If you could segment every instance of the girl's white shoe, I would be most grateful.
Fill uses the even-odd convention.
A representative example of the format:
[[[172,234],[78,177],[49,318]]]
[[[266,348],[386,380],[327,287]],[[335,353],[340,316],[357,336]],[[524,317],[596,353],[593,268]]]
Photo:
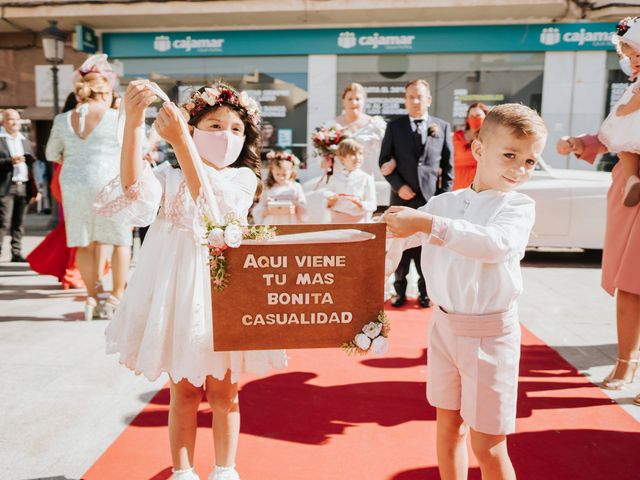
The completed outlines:
[[[173,474],[170,480],[200,480],[199,477],[192,468],[187,469],[182,469],[178,470],[172,469]]]
[[[216,465],[213,471],[208,475],[208,480],[240,480],[239,475],[235,468],[235,465],[228,467],[222,467]]]

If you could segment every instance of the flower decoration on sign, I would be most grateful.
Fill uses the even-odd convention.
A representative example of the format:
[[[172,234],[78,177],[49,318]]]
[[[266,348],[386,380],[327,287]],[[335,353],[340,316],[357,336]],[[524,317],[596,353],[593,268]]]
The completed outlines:
[[[203,111],[214,106],[227,104],[239,107],[245,110],[251,122],[257,125],[260,120],[260,107],[258,102],[252,98],[244,91],[240,93],[226,83],[220,83],[206,88],[202,91],[197,91],[192,94],[190,98],[182,107],[188,114],[191,119]]]
[[[350,137],[346,128],[339,128],[333,126],[331,127],[319,127],[312,133],[311,138],[314,149],[314,156],[322,158],[322,165],[325,171],[325,178],[327,183],[333,173],[333,169],[335,158],[339,143],[344,140]]]
[[[437,138],[441,137],[440,136],[440,130],[437,124],[435,123],[431,123],[428,127],[427,133],[428,137]]]
[[[205,236],[209,251],[209,256],[211,280],[213,287],[219,292],[223,290],[227,287],[230,275],[227,271],[227,263],[223,252],[228,248],[237,248],[241,246],[243,240],[247,239],[258,240],[266,240],[272,238],[276,235],[276,228],[268,225],[250,226],[241,222],[240,218],[232,214],[225,216],[225,223],[222,225],[218,225],[205,216]]]
[[[390,322],[384,311],[381,311],[375,320],[365,324],[360,332],[349,342],[343,344],[342,348],[348,355],[365,355],[369,353],[378,355],[382,355],[386,353],[388,349],[388,343],[387,339],[390,331]]]
[[[289,161],[293,163],[295,167],[299,166],[300,162],[297,156],[286,150],[270,150],[266,155],[267,161]]]

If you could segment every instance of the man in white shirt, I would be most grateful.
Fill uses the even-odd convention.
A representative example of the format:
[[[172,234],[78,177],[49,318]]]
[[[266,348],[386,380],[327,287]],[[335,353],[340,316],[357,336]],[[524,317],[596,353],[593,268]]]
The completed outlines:
[[[25,216],[30,200],[38,195],[37,188],[33,177],[32,166],[35,159],[32,143],[20,133],[20,114],[14,109],[3,110],[2,121],[4,132],[0,137],[0,251],[5,233],[10,229],[12,262],[26,262],[21,252],[21,242],[24,230],[23,225]]]

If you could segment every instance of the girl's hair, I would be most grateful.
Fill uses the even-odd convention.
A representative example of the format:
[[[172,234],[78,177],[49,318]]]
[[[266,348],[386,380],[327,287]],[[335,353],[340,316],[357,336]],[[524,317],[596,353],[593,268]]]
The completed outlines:
[[[69,111],[75,109],[78,103],[78,101],[74,92],[70,92],[72,93],[69,93],[65,101],[64,105],[62,109],[62,113],[68,112]]]
[[[348,155],[356,155],[363,152],[363,145],[357,141],[353,139],[345,139],[340,142],[337,149],[336,154],[339,157],[344,157]]]
[[[352,92],[361,93],[365,99],[366,97],[366,92],[364,88],[361,84],[353,82],[348,84],[345,88],[342,93],[342,97],[340,98],[344,99],[349,92]]]
[[[234,168],[246,167],[253,171],[258,180],[258,187],[256,192],[256,196],[260,195],[262,187],[261,176],[261,160],[260,155],[262,144],[259,127],[250,115],[246,109],[239,105],[231,102],[222,101],[217,103],[213,106],[206,106],[190,117],[188,123],[195,128],[201,120],[210,112],[216,111],[223,106],[236,113],[240,118],[244,125],[245,142],[237,160],[230,166]],[[205,91],[205,86],[197,91],[201,93]],[[179,165],[175,167],[179,169]]]
[[[268,174],[265,183],[268,188],[272,187],[277,183],[275,178],[273,174],[273,167],[281,167],[282,164],[287,162],[291,163],[292,167],[292,171],[291,175],[290,180],[294,181],[297,177],[297,172],[296,168],[300,161],[293,155],[283,150],[284,151],[277,151],[274,155],[269,158],[268,170]]]
[[[477,108],[483,111],[486,117],[488,114],[490,110],[488,106],[483,103],[479,102],[476,102],[469,105],[467,112],[465,116],[465,130],[470,130],[470,126],[468,122],[469,113],[474,109]]]
[[[112,89],[111,85],[108,79],[99,73],[92,72],[84,75],[75,85],[74,91],[78,101],[78,103],[85,103],[92,99],[111,93]]]

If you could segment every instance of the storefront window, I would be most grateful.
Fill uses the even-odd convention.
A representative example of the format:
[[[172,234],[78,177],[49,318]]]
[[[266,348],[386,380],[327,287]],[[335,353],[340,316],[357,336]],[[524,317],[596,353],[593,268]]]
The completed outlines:
[[[432,90],[433,102],[430,113],[452,123],[455,127],[463,125],[468,104],[478,101],[491,105],[508,102],[521,102],[539,111],[541,106],[544,62],[544,53],[509,53],[505,54],[427,54],[360,56],[340,56],[338,60],[338,96],[349,82],[362,83],[368,93],[366,112],[373,115],[381,115],[388,121],[406,113],[404,106],[404,85],[411,80],[421,78],[429,82]],[[341,109],[341,101],[338,97],[338,113]]]
[[[155,82],[175,101],[184,102],[193,90],[217,80],[223,80],[246,92],[261,103],[262,111],[263,155],[268,151],[276,147],[288,148],[303,160],[306,149],[307,98],[307,57],[303,56],[284,57],[184,58],[154,59],[123,59],[125,76],[122,81],[125,84],[138,77],[148,78]],[[148,121],[152,123],[157,111],[149,108]]]

